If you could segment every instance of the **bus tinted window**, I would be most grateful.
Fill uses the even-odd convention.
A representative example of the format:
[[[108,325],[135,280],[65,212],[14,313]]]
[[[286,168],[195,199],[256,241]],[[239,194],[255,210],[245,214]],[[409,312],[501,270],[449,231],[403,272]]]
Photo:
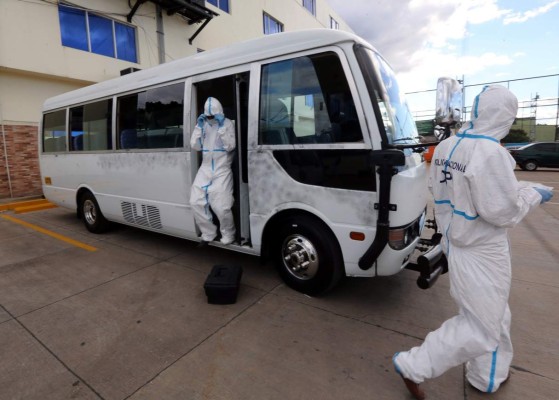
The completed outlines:
[[[43,122],[43,152],[61,152],[66,150],[66,110],[63,110],[45,114]]]
[[[152,89],[131,95],[120,97],[118,101],[118,137],[120,149],[139,149],[172,148],[183,147],[183,120],[184,98],[184,83],[171,85]]]
[[[110,99],[75,107],[70,109],[70,129],[71,133],[70,140],[70,151],[91,151],[108,150],[112,149],[112,131],[111,127],[112,113],[112,100]]]
[[[269,64],[262,67],[260,118],[260,130],[259,143],[264,144],[312,144],[335,143],[362,142],[363,138],[355,106],[341,62],[335,53],[329,52]]]

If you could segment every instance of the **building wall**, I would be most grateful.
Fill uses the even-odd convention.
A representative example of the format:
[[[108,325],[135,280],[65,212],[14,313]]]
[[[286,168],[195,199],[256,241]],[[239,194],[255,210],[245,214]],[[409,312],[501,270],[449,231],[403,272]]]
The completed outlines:
[[[29,125],[2,125],[2,138],[0,138],[0,152],[3,162],[0,162],[0,198],[5,197],[20,197],[40,195],[42,194],[37,157],[38,146],[37,139],[37,126]],[[5,157],[6,153],[8,159],[6,163]]]
[[[42,105],[47,98],[94,83],[118,77],[121,70],[131,67],[145,69],[159,64],[156,27],[156,6],[149,2],[140,6],[130,24],[136,28],[138,63],[133,63],[80,50],[62,46],[58,10],[58,6],[52,2],[0,0],[0,198],[41,194],[37,155],[37,137]],[[195,54],[199,49],[206,50],[257,37],[263,36],[263,11],[284,24],[284,31],[315,28],[329,28],[330,16],[334,17],[342,30],[352,31],[348,25],[331,9],[326,0],[316,0],[316,18],[302,4],[302,0],[230,0],[230,12],[226,13],[208,3],[206,7],[218,13],[201,32],[190,46],[188,39],[197,31],[201,24],[189,25],[187,20],[177,14],[169,16],[163,11],[165,62]],[[72,5],[84,7],[105,17],[126,23],[126,16],[130,11],[129,0],[71,0]]]
[[[554,125],[549,125],[537,124],[534,118],[530,117],[531,118],[517,118],[511,128],[512,129],[518,129],[523,130],[530,138],[533,130],[534,134],[533,141],[537,142],[554,141],[556,140],[556,135],[557,127]]]

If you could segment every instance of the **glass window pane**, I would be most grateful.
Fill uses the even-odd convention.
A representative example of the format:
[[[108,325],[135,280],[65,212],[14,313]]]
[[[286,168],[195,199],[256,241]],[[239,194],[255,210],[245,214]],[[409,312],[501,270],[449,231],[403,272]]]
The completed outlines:
[[[112,131],[111,126],[112,100],[105,100],[70,109],[70,118],[71,134],[70,147],[72,151],[91,151],[108,150],[112,148]]]
[[[92,151],[101,150],[108,150],[112,149],[112,99],[111,99],[84,105],[84,115],[83,119],[84,123],[84,138],[83,149]]]
[[[278,33],[283,31],[283,25],[272,17],[266,14],[264,14],[264,34],[271,34]]]
[[[78,107],[70,108],[70,138],[69,143],[71,151],[78,151],[83,150],[83,133],[84,135],[83,126],[83,106]]]
[[[91,48],[91,52],[111,57],[115,57],[114,50],[112,20],[97,16],[92,14],[88,14],[89,20],[89,27]]]
[[[330,28],[333,29],[338,30],[339,28],[339,23],[332,17],[330,17]]]
[[[118,149],[127,149],[146,148],[145,137],[145,103],[146,93],[142,92],[136,94],[120,97],[117,104],[118,112],[118,124],[117,128],[118,136]],[[138,132],[142,133],[139,140]]]
[[[43,152],[51,152],[66,151],[66,110],[62,110],[45,114],[43,122]]]
[[[183,122],[184,84],[180,83],[149,90],[147,92],[145,107],[146,125],[146,129],[145,133],[147,144],[147,148],[170,148],[183,147]]]
[[[60,24],[62,45],[86,51],[89,51],[87,39],[87,33],[85,17],[85,11],[59,5],[59,20]]]
[[[183,125],[184,95],[184,83],[180,83],[149,90],[145,92],[122,97],[118,99],[118,112],[119,116],[118,125],[119,149],[178,148],[183,147]]]
[[[417,127],[414,121],[406,100],[399,88],[399,85],[394,72],[384,59],[377,54],[370,51],[377,63],[380,72],[382,88],[385,93],[384,99],[389,98],[389,104],[379,103],[385,124],[387,135],[392,136],[393,142],[401,142],[398,144],[413,143],[418,136]],[[390,116],[392,116],[393,124],[389,123]]]
[[[220,4],[219,8],[228,13],[229,13],[229,0],[220,0]]]
[[[266,65],[262,69],[260,116],[260,144],[310,144],[362,142],[363,138],[357,113],[345,74],[338,56],[332,52],[289,60]]]
[[[218,0],[207,0],[207,2],[215,6],[216,7],[218,7]]]
[[[127,61],[133,62],[137,62],[136,47],[136,40],[135,31],[132,27],[122,24],[115,22],[115,32],[117,52],[117,58]]]
[[[314,15],[315,13],[315,1],[313,0],[303,0],[303,6],[308,10]]]

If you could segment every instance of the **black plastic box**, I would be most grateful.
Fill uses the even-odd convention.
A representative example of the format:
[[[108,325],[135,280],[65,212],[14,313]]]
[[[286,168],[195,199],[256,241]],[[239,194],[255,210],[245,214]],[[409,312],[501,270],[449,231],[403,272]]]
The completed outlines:
[[[205,281],[204,288],[209,304],[232,304],[236,303],[238,293],[242,274],[242,267],[230,265],[215,265]]]

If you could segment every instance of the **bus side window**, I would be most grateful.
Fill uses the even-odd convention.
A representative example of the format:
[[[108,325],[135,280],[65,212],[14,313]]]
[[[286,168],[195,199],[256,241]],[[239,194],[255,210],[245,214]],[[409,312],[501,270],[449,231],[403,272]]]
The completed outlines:
[[[356,109],[342,65],[337,54],[332,51],[319,54],[301,57],[269,64],[262,66],[259,143],[267,145],[284,144],[354,143],[364,141]]]
[[[87,104],[70,109],[70,151],[87,151],[112,150],[112,129],[111,125],[112,115],[112,99],[109,99]]]
[[[183,148],[183,119],[184,97],[184,83],[179,83],[151,89],[146,91],[130,95],[119,97],[117,105],[119,116],[117,126],[119,140],[118,149],[147,149],[170,148]]]
[[[45,114],[43,121],[43,130],[42,134],[43,144],[43,152],[47,153],[52,152],[61,152],[66,150],[66,109],[54,112]]]

